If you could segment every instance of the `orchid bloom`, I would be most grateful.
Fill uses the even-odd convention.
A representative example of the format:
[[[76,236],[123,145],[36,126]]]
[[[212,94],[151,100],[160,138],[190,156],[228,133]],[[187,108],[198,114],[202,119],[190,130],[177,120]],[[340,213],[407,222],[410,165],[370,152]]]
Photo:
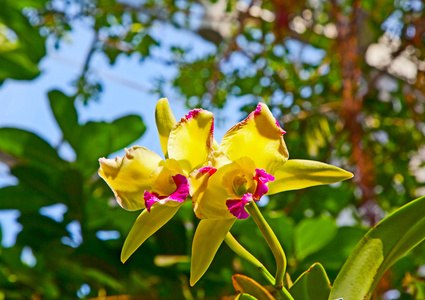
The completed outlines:
[[[201,220],[196,230],[193,242],[190,285],[194,285],[207,270],[215,254],[231,227],[237,219],[244,219],[249,216],[244,207],[252,202],[258,202],[262,196],[275,194],[283,191],[299,189],[317,185],[334,183],[353,177],[351,173],[336,167],[320,162],[305,160],[288,160],[289,155],[283,137],[284,131],[273,116],[266,104],[260,103],[255,110],[244,120],[232,127],[224,136],[217,150],[211,153],[208,166],[203,169],[206,171],[196,170],[189,177],[190,189],[195,213]]]
[[[145,208],[136,221],[127,237],[122,250],[121,259],[124,263],[140,245],[173,217],[186,200],[189,194],[188,177],[190,173],[204,165],[212,150],[213,138],[213,127],[214,119],[212,113],[201,109],[193,110],[177,123],[170,109],[167,99],[159,99],[156,109],[156,120],[161,144],[166,160],[162,159],[159,155],[144,147],[134,146],[125,150],[125,156],[113,159],[99,158],[100,165],[99,174],[106,182],[112,190],[120,206],[127,210],[133,211]]]

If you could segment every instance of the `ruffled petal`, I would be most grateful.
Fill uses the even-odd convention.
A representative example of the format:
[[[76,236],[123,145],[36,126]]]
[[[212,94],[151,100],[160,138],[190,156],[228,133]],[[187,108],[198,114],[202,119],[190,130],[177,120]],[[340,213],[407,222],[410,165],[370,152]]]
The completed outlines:
[[[214,151],[209,155],[208,160],[215,168],[219,168],[227,164],[231,163],[231,161],[229,157],[226,154],[221,151]]]
[[[153,234],[171,219],[175,215],[182,204],[178,204],[180,205],[174,207],[158,205],[152,208],[150,213],[145,209],[139,216],[136,220],[127,237],[124,243],[123,248],[121,254],[121,261],[124,263],[142,244],[148,238]]]
[[[189,183],[190,195],[194,198],[198,198],[200,194],[200,193],[204,192],[207,187],[207,185],[209,177],[213,175],[217,170],[216,168],[211,166],[212,165],[208,165],[199,169],[197,169],[190,174],[189,179]]]
[[[232,214],[228,211],[226,204],[226,200],[235,198],[235,194],[233,192],[233,183],[226,178],[234,172],[238,172],[241,167],[237,162],[232,162],[232,163],[225,165],[217,170],[214,175],[208,178],[206,190],[204,189],[197,193],[193,194],[192,199],[196,216],[201,219],[231,218],[234,218]]]
[[[285,133],[271,113],[267,105],[260,103],[255,111],[250,114],[247,118],[234,126],[225,134],[220,145],[219,149],[229,156],[232,161],[242,157],[248,157],[254,160],[256,167],[265,170],[268,174],[273,174],[276,169],[284,164],[288,158],[289,154],[282,136]]]
[[[202,220],[199,223],[194,236],[192,247],[191,263],[190,284],[192,286],[202,277],[210,265],[218,249],[222,243],[226,235],[234,223],[236,218],[224,219]]]
[[[172,177],[178,174],[184,174],[183,170],[180,165],[176,160],[170,159],[165,160],[167,161],[161,161],[158,167],[152,172],[150,176],[151,182],[151,188],[150,192],[155,193],[161,196],[167,196],[174,192],[176,188],[176,186]]]
[[[330,184],[342,181],[353,177],[353,174],[337,167],[324,163],[315,161],[305,160],[288,160],[285,164],[274,173],[275,181],[269,183],[269,189],[268,193],[269,195],[288,190],[295,190],[318,185]]]
[[[168,143],[168,153],[170,158],[175,159],[181,164],[183,168],[188,174],[193,170],[203,165],[207,160],[209,154],[211,153],[213,144],[213,131],[214,117],[212,113],[208,111],[199,109],[190,112],[175,125],[171,131]]]
[[[150,188],[150,173],[157,168],[162,159],[155,153],[143,147],[134,146],[125,150],[127,154],[123,157],[118,157],[114,159],[99,158],[100,167],[98,172],[100,177],[104,179],[114,193],[117,201],[125,210],[136,210],[145,208],[143,196],[144,191]]]
[[[159,135],[161,145],[165,158],[168,158],[168,151],[167,147],[170,133],[173,127],[177,122],[170,108],[167,98],[161,98],[157,103],[155,113],[155,119]]]
[[[150,211],[153,204],[156,203],[165,204],[170,201],[175,203],[170,205],[175,207],[176,203],[180,203],[184,202],[189,194],[189,186],[187,178],[183,175],[177,174],[178,175],[172,176],[172,178],[176,186],[176,190],[168,196],[160,196],[155,193],[150,193],[146,190],[144,193],[145,206],[148,211]]]
[[[203,219],[226,218],[235,218],[229,211],[226,205],[226,201],[230,199],[237,199],[248,193],[254,194],[257,186],[257,182],[255,179],[255,166],[253,161],[249,157],[244,157],[225,165],[217,169],[216,173],[208,179],[207,186],[202,192],[192,195],[192,199],[194,204],[194,210],[197,217]]]
[[[269,189],[268,188],[266,184],[271,181],[275,180],[274,176],[271,175],[265,172],[264,170],[260,169],[256,169],[256,172],[255,179],[257,182],[257,187],[254,196],[255,200],[258,201],[261,197],[267,193]]]
[[[246,204],[250,202],[250,201],[254,201],[253,196],[252,194],[248,193],[247,193],[240,199],[236,199],[228,200],[226,201],[226,205],[228,208],[230,213],[238,219],[247,219],[249,215],[246,211],[245,208]]]

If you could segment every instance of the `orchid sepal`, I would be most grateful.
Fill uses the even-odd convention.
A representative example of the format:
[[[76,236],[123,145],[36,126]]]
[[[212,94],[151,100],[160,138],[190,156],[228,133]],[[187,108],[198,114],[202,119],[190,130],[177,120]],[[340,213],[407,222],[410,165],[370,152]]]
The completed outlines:
[[[121,254],[121,260],[123,263],[126,262],[131,255],[153,234],[171,219],[177,212],[183,203],[176,206],[156,205],[152,207],[150,213],[148,210],[144,210],[139,216],[136,220],[129,233],[124,243]]]
[[[168,141],[170,133],[172,129],[177,122],[172,112],[167,98],[161,98],[157,103],[155,113],[155,119],[161,145],[165,158],[168,158]]]
[[[204,274],[210,265],[218,249],[237,218],[233,218],[231,219],[202,219],[199,223],[194,236],[192,248],[190,279],[190,285],[193,286]]]
[[[316,161],[291,159],[289,160],[274,173],[275,180],[273,182],[269,182],[268,187],[269,190],[267,194],[270,195],[289,190],[296,190],[319,185],[332,184],[352,178],[353,174],[340,168],[324,163]]]

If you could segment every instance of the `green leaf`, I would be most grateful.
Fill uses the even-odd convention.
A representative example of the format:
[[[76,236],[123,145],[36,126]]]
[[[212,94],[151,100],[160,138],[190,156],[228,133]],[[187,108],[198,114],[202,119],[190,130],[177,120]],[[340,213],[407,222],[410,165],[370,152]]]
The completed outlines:
[[[27,189],[24,185],[20,184],[16,186],[8,186],[0,189],[0,199],[5,200],[0,202],[0,209],[17,209],[23,212],[31,212],[36,211],[42,207],[50,205],[56,203],[48,199],[47,197],[43,197],[33,192],[32,189]]]
[[[48,96],[50,103],[51,108],[57,122],[63,133],[64,140],[68,141],[70,145],[74,148],[77,144],[79,132],[79,128],[77,112],[74,106],[74,98],[66,96],[65,94],[58,90],[48,91]]]
[[[111,123],[101,122],[89,122],[82,126],[75,149],[77,156],[77,161],[81,170],[84,170],[84,174],[91,176],[98,167],[98,158],[104,157],[129,145],[141,136],[144,132],[146,128],[140,116],[130,115],[122,118],[118,119]]]
[[[112,127],[111,141],[112,145],[111,152],[117,151],[129,145],[140,137],[145,132],[146,128],[140,116],[134,115],[130,115],[117,119],[111,123]]]
[[[31,25],[29,21],[22,13],[22,8],[19,4],[20,1],[10,1],[6,4],[2,3],[2,7],[0,10],[0,24],[4,25],[0,32],[0,36],[2,40],[0,47],[0,83],[5,79],[9,78],[20,79],[32,79],[40,74],[37,64],[45,54],[44,38],[41,36],[38,28]],[[10,32],[14,33],[10,38]]]
[[[240,294],[234,299],[237,300],[256,300],[258,299],[248,294],[242,293],[244,294]]]
[[[23,214],[18,218],[18,222],[22,225],[24,229],[20,232],[17,238],[17,243],[21,245],[27,245],[37,251],[46,247],[49,247],[50,243],[56,243],[64,236],[69,236],[69,232],[65,228],[64,224],[59,223],[55,221],[48,217],[43,216],[35,212],[27,214]]]
[[[425,239],[425,196],[413,201],[402,207],[384,219],[373,228],[362,238],[345,263],[340,272],[335,280],[329,299],[331,300],[339,298],[346,300],[370,299],[373,291],[382,276],[389,267],[400,258]]]
[[[333,239],[337,232],[337,227],[335,221],[330,218],[325,216],[320,217],[316,218],[305,219],[298,224],[295,230],[294,239],[295,253],[299,259],[303,259],[310,254],[314,253],[322,248]]]
[[[269,183],[269,195],[284,191],[301,189],[313,186],[336,183],[353,177],[353,174],[344,170],[331,165],[315,161],[305,160],[289,160],[279,169],[274,174],[275,180]]]
[[[45,172],[37,168],[30,166],[20,165],[11,169],[11,173],[19,179],[21,185],[22,185],[29,191],[40,197],[46,197],[45,201],[49,201],[51,205],[58,202],[66,202],[66,197],[63,192],[64,192],[60,187],[59,189],[55,180],[61,175],[57,172]]]
[[[194,236],[192,250],[190,280],[190,285],[193,286],[204,274],[210,265],[215,255],[223,241],[226,235],[232,226],[236,219],[235,217],[230,219],[202,219],[199,223]]]
[[[25,162],[44,169],[56,168],[65,164],[65,163],[58,155],[55,149],[54,149],[45,141],[33,133],[23,130],[15,128],[0,128],[0,150]]]
[[[304,259],[303,265],[311,265],[315,262],[320,262],[327,267],[326,268],[329,275],[336,277],[338,272],[353,250],[360,239],[364,236],[367,231],[366,229],[354,227],[339,227],[337,232],[333,239],[324,247],[318,251]]]
[[[254,296],[256,299],[261,300],[274,300],[275,298],[262,286],[254,280],[246,276],[238,274],[234,274],[232,278],[234,289],[240,294],[248,294]]]
[[[321,264],[317,263],[312,265],[309,269],[300,275],[299,277],[289,289],[290,294],[296,299],[311,300],[327,300],[331,290],[330,282],[327,276],[326,272]]]
[[[138,46],[137,49],[141,54],[143,56],[149,56],[150,52],[150,47],[153,46],[157,46],[160,44],[149,35],[147,33],[142,39],[142,40]]]
[[[121,261],[124,263],[148,238],[158,230],[172,218],[177,212],[181,205],[174,207],[165,206],[161,205],[157,205],[153,207],[150,212],[145,209],[139,216],[130,231],[125,241],[121,254]]]

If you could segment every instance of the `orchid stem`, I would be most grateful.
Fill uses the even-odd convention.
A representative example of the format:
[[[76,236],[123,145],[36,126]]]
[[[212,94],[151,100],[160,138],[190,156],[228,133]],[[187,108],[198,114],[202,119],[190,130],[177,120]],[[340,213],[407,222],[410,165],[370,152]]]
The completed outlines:
[[[235,252],[236,254],[250,263],[255,267],[256,267],[263,277],[272,285],[274,285],[275,281],[274,277],[273,277],[261,262],[254,256],[243,247],[233,236],[230,232],[228,232],[224,240],[231,250]]]
[[[229,231],[224,240],[231,250],[235,252],[237,255],[246,260],[259,270],[260,274],[272,285],[275,285],[275,279],[269,272],[261,262],[240,244],[233,236]],[[294,300],[287,290],[282,286],[282,288],[276,290],[281,299],[288,300]]]
[[[252,217],[262,233],[272,252],[275,258],[276,264],[276,273],[274,286],[276,290],[282,289],[283,285],[283,280],[287,265],[286,256],[281,245],[273,231],[263,216],[254,201],[249,203],[246,207],[251,216]]]

